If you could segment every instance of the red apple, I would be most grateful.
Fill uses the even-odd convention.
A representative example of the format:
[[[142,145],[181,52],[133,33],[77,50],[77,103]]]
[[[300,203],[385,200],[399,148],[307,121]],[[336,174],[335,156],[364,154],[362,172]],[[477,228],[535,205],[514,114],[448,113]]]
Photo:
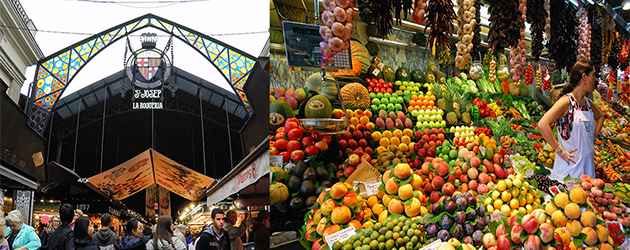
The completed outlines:
[[[536,235],[529,235],[527,239],[525,240],[524,245],[524,249],[527,250],[542,250],[541,242],[539,237]]]
[[[510,241],[505,234],[500,236],[498,236],[497,245],[496,244],[497,250],[510,250],[511,246],[511,242]]]
[[[359,164],[360,162],[360,157],[356,154],[352,154],[348,157],[348,161],[350,165],[355,166]]]

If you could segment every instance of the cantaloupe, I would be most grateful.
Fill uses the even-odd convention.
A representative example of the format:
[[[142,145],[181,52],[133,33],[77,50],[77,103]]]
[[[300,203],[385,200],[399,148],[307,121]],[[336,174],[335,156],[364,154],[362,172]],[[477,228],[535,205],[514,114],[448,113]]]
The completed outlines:
[[[341,95],[345,105],[352,109],[365,109],[369,108],[370,104],[370,98],[368,90],[364,86],[359,83],[351,83],[345,85],[341,90]]]
[[[270,205],[273,205],[277,203],[282,202],[287,200],[289,196],[289,192],[287,187],[283,183],[277,182],[272,184],[271,184],[269,189],[270,193]]]
[[[332,114],[332,106],[330,102],[327,98],[322,95],[317,95],[312,97],[308,101],[305,108],[305,114],[306,118],[331,118]]]

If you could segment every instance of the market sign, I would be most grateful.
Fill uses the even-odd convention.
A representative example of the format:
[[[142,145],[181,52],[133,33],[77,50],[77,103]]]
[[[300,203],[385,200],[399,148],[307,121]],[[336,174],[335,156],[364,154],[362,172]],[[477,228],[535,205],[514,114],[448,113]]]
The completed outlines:
[[[193,201],[197,201],[204,195],[206,190],[213,184],[215,180],[211,178],[187,168],[152,149],[149,149],[128,161],[120,165],[95,176],[88,178],[88,186],[103,192],[108,196],[118,200],[124,199],[146,188],[155,183],[162,187],[187,199]]]
[[[269,156],[268,151],[259,155],[257,159],[244,167],[240,168],[234,177],[229,179],[221,180],[221,187],[209,194],[207,200],[207,204],[214,204],[225,199],[229,196],[254,183],[269,172]]]

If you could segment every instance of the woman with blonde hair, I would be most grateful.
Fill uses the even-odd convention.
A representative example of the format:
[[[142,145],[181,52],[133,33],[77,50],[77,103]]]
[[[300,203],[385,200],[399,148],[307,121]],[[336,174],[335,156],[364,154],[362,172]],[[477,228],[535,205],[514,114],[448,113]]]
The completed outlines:
[[[7,218],[9,222],[9,228],[6,233],[6,235],[8,238],[10,249],[15,250],[38,250],[41,246],[41,242],[34,228],[22,222],[22,214],[17,210],[13,210],[8,214]]]
[[[40,248],[43,250],[47,250],[48,248],[48,242],[51,236],[56,229],[61,225],[61,221],[59,216],[57,215],[53,215],[49,222],[49,224],[46,230],[42,233],[41,240],[42,247]]]

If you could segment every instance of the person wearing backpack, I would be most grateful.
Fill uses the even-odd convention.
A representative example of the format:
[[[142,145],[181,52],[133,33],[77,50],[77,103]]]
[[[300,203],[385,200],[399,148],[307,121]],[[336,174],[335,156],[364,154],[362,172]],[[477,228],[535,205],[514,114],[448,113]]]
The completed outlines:
[[[62,204],[59,210],[60,218],[62,224],[57,228],[50,237],[48,244],[48,250],[75,250],[74,239],[74,233],[69,224],[73,221],[74,213],[74,208],[70,203]]]
[[[101,250],[114,250],[114,244],[118,238],[118,234],[110,228],[112,219],[111,214],[106,213],[101,216],[101,221],[102,229],[93,234],[93,239],[98,245]]]
[[[163,215],[158,218],[156,230],[153,234],[153,238],[146,244],[146,250],[186,250],[186,244],[173,234],[173,222],[171,216],[167,215]]]

